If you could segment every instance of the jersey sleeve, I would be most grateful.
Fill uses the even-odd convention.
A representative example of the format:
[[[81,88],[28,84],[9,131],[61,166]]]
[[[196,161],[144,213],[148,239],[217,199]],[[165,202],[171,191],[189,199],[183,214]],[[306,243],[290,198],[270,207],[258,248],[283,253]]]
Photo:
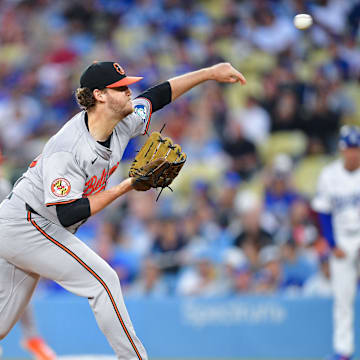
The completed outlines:
[[[150,124],[152,113],[152,104],[150,100],[146,98],[137,98],[133,100],[134,111],[132,115],[133,119],[132,123],[134,127],[133,128],[133,133],[132,137],[147,133]]]
[[[86,176],[81,169],[74,158],[73,154],[68,152],[57,152],[43,159],[43,181],[45,205],[47,206],[59,204],[64,204],[72,202],[82,197]]]
[[[320,213],[326,213],[328,214],[332,212],[332,208],[330,191],[331,191],[329,184],[329,181],[327,177],[327,174],[324,170],[320,175],[318,180],[317,187],[317,191],[315,196],[312,201],[311,205],[314,210]]]

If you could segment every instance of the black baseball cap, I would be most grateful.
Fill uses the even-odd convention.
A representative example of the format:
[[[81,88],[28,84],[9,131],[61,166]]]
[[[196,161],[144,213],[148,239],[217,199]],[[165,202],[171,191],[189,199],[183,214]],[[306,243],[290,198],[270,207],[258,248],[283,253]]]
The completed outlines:
[[[96,89],[113,88],[122,86],[126,86],[134,83],[142,79],[144,77],[136,77],[126,76],[125,72],[119,64],[115,62],[95,62],[87,68],[85,70],[82,74],[80,80],[80,87],[86,87],[92,90]]]

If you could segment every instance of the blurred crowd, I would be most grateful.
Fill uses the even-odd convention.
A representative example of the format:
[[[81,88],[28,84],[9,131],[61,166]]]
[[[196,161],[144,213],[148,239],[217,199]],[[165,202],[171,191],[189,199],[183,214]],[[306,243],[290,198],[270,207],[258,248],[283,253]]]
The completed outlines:
[[[244,74],[248,82],[245,87],[207,82],[152,116],[151,130],[158,130],[165,124],[164,134],[172,137],[189,156],[181,176],[173,184],[174,192],[165,191],[156,203],[156,192],[130,193],[81,227],[78,235],[104,257],[118,272],[126,296],[198,295],[205,296],[281,292],[295,294],[327,296],[331,294],[329,279],[329,250],[318,229],[317,218],[309,206],[321,168],[337,155],[337,133],[342,124],[360,124],[359,86],[360,72],[360,1],[356,0],[93,0],[1,0],[0,6],[0,136],[2,190],[12,184],[40,152],[45,142],[78,110],[74,95],[82,69],[95,60],[113,60],[119,62],[129,75],[144,76],[143,80],[131,87],[134,96],[149,87],[176,75],[227,60]],[[110,179],[114,183],[127,176],[130,161],[144,140],[140,138],[129,142],[121,169]],[[306,31],[296,30],[291,21],[296,13],[310,13],[315,24]],[[60,291],[55,284],[42,281],[44,291]]]

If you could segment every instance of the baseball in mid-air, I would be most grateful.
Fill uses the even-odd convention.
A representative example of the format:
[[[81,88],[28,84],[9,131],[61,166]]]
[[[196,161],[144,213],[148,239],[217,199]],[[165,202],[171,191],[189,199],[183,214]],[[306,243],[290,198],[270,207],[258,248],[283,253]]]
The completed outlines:
[[[295,27],[301,30],[304,30],[308,28],[312,25],[313,21],[311,15],[307,14],[299,14],[295,16],[293,20]]]

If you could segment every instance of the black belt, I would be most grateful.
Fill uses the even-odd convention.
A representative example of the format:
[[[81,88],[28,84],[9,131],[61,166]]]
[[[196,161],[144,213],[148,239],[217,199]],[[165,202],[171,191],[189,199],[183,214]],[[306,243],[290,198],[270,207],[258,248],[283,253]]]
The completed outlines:
[[[34,214],[39,215],[35,210],[30,207],[31,206],[26,203],[25,204],[26,210],[29,211]]]

